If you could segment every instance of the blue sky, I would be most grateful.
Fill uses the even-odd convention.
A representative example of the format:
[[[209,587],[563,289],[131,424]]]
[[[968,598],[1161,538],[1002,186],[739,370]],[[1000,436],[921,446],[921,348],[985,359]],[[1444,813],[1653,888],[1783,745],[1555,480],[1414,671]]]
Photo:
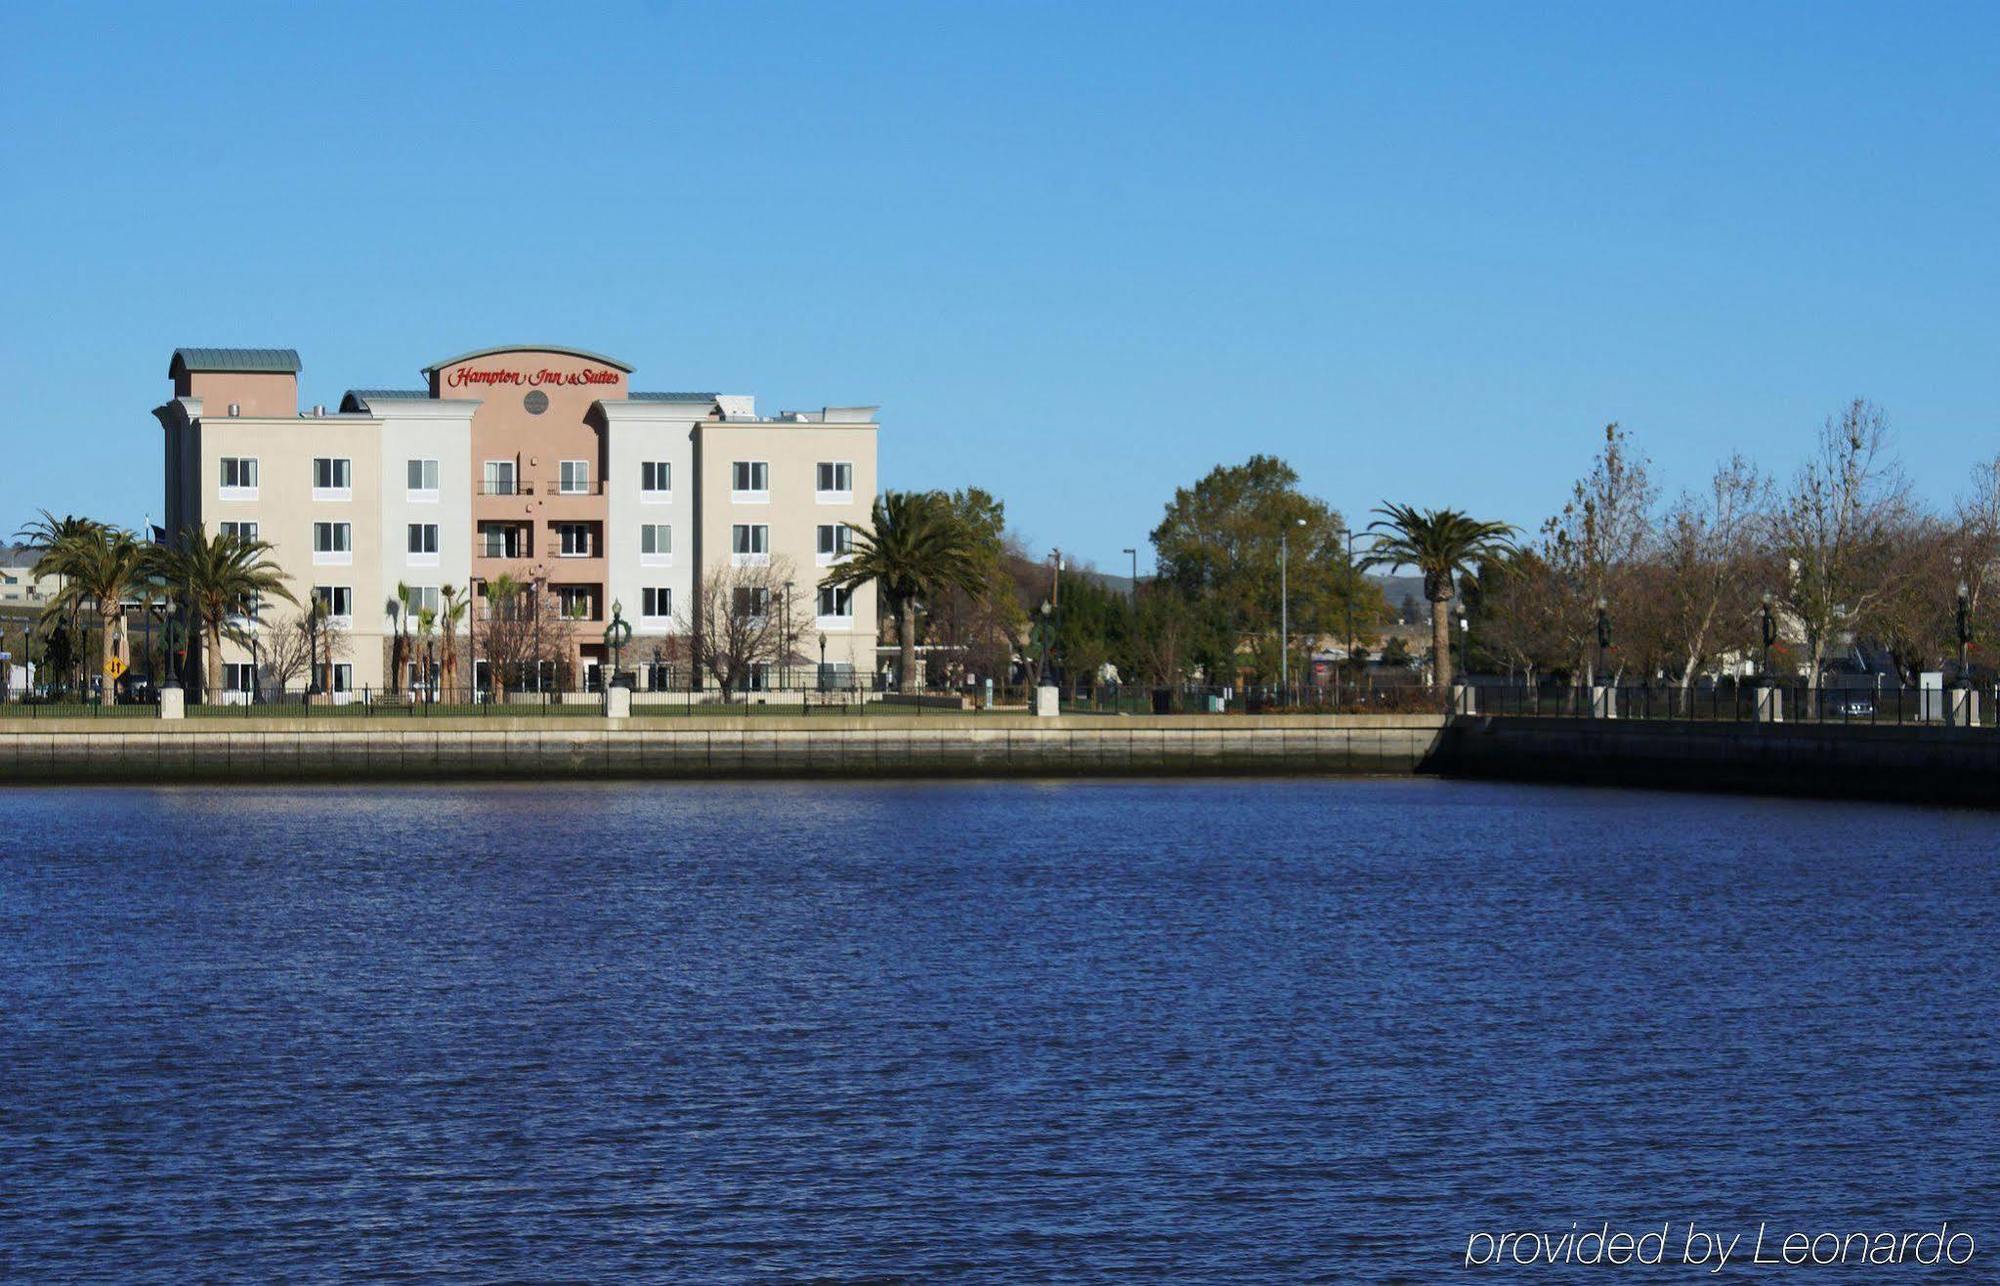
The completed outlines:
[[[1823,416],[1857,394],[1886,407],[1914,482],[1941,503],[2000,442],[1995,363],[2000,11],[1988,6],[1697,5],[1237,6],[938,3],[898,5],[8,7],[0,20],[0,241],[7,255],[0,335],[0,521],[10,529],[41,505],[137,522],[159,510],[156,406],[176,344],[292,345],[303,353],[304,400],[334,402],[345,387],[410,384],[421,363],[485,344],[539,339],[605,351],[637,365],[639,386],[755,392],[764,410],[879,401],[888,486],[988,486],[1026,535],[1121,569],[1178,484],[1258,450],[1290,459],[1309,488],[1353,515],[1390,497],[1532,524],[1556,506],[1610,419],[1633,428],[1668,489],[1696,483],[1732,448],[1789,473]]]

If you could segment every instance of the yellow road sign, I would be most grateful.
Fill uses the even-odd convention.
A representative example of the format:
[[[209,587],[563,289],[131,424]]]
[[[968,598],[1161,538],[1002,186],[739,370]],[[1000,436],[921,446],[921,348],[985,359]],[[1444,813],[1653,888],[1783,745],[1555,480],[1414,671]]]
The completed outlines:
[[[108,677],[115,679],[123,675],[128,668],[126,662],[114,655],[104,663],[104,671]]]

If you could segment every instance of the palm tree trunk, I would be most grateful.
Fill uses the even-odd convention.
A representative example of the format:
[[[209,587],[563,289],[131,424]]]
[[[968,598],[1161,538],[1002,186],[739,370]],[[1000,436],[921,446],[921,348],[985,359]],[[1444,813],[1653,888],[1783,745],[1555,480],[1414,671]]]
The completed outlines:
[[[221,621],[219,616],[214,616],[203,623],[206,651],[204,659],[204,686],[200,696],[202,704],[213,704],[222,690]]]
[[[116,624],[119,612],[118,605],[114,602],[112,611],[106,611],[100,606],[100,614],[102,631],[99,672],[102,677],[102,699],[104,704],[115,704],[115,681],[111,673],[111,662],[118,656]]]
[[[898,614],[899,665],[899,689],[906,695],[921,692],[921,685],[917,673],[916,650],[916,605],[914,599],[906,599],[899,605]]]
[[[1431,614],[1434,687],[1440,693],[1448,692],[1452,681],[1452,664],[1450,652],[1450,619],[1446,606],[1451,599],[1449,595],[1441,598],[1431,598]]]

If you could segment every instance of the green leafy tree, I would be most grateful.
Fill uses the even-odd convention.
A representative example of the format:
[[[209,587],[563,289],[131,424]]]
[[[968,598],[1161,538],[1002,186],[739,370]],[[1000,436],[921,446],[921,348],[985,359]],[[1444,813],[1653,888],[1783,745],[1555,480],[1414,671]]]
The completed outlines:
[[[885,492],[874,501],[869,528],[854,532],[852,555],[822,577],[821,586],[850,589],[873,582],[897,621],[900,689],[907,694],[922,690],[916,662],[919,610],[955,588],[975,595],[985,586],[989,575],[975,534],[953,509],[949,497],[939,492]]]
[[[1245,642],[1268,657],[1258,667],[1275,669],[1282,598],[1288,598],[1293,635],[1308,638],[1319,632],[1344,634],[1351,619],[1358,635],[1386,618],[1387,607],[1379,587],[1347,563],[1347,527],[1338,511],[1299,490],[1297,473],[1281,459],[1256,454],[1242,465],[1216,467],[1192,487],[1178,490],[1151,536],[1156,553],[1158,580],[1196,606],[1201,625],[1193,652],[1213,675],[1238,665]],[[1290,593],[1281,591],[1280,543],[1287,549],[1285,581]],[[1257,640],[1268,640],[1271,646],[1255,648]]]
[[[1454,598],[1456,578],[1484,559],[1501,556],[1512,550],[1512,527],[1504,523],[1476,520],[1455,509],[1419,510],[1411,506],[1391,504],[1377,510],[1383,517],[1369,526],[1377,538],[1363,566],[1412,567],[1423,576],[1425,596],[1431,606],[1433,685],[1441,692],[1451,684],[1450,615],[1446,605]]]

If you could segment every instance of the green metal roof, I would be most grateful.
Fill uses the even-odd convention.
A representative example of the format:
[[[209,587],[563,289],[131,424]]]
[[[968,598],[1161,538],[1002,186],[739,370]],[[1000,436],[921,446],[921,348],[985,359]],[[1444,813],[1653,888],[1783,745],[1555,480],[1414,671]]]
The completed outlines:
[[[682,403],[712,403],[718,395],[711,392],[647,392],[635,391],[627,393],[627,400],[639,402]]]
[[[540,344],[512,344],[485,348],[464,353],[423,367],[421,372],[428,377],[443,368],[474,359],[498,354],[520,352],[543,352],[577,357],[607,365],[628,374],[634,369],[630,366],[610,357],[586,350],[558,345]]]
[[[295,349],[224,347],[180,347],[174,351],[168,375],[172,379],[180,372],[211,372],[295,374],[303,367]]]

